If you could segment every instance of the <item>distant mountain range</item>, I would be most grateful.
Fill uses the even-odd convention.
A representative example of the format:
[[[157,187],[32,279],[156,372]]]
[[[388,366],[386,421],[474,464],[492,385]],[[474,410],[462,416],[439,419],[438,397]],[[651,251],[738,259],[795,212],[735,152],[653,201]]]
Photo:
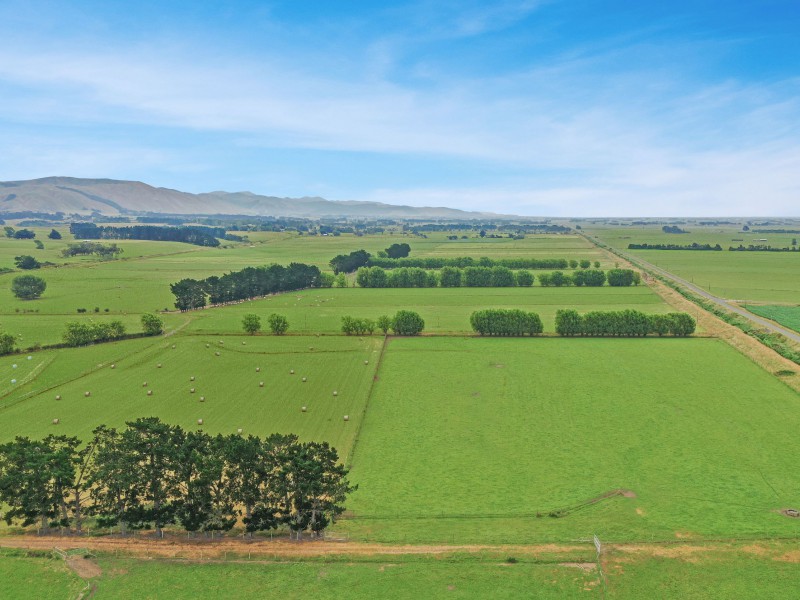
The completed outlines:
[[[417,207],[370,202],[350,201],[333,201],[318,197],[284,198],[260,195],[249,192],[214,192],[193,194],[170,189],[153,187],[141,182],[106,179],[88,179],[65,177],[48,177],[34,180],[0,182],[0,214],[7,212],[29,211],[88,215],[94,213],[113,216],[152,213],[191,215],[223,214],[313,218],[334,217],[445,219],[461,220],[502,217],[492,213],[471,212],[443,207]]]

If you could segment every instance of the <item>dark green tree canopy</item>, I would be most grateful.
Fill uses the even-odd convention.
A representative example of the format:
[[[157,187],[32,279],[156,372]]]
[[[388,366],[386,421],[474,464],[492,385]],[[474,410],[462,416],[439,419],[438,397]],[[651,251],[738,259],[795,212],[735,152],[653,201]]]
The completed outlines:
[[[17,298],[25,300],[31,300],[39,298],[44,292],[47,286],[45,279],[31,275],[21,275],[13,278],[11,288],[12,292]]]

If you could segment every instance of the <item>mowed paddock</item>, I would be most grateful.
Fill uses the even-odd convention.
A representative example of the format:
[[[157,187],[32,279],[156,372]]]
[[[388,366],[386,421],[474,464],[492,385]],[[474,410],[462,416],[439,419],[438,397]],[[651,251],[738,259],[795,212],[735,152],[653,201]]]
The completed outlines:
[[[0,441],[23,435],[39,438],[50,433],[76,435],[85,441],[98,424],[122,428],[125,421],[152,415],[188,429],[202,429],[210,433],[268,435],[275,432],[298,434],[303,440],[326,441],[338,449],[343,460],[349,452],[373,379],[383,339],[378,337],[230,336],[214,337],[178,336],[153,340],[135,340],[86,348],[34,353],[28,362],[26,354],[2,358],[3,381],[0,402]],[[85,370],[75,369],[81,359]],[[9,382],[16,373],[17,385]],[[73,369],[65,369],[68,359]]]
[[[595,533],[609,541],[697,539],[703,537],[743,538],[796,535],[797,522],[779,511],[800,505],[800,476],[796,468],[800,399],[797,394],[718,339],[512,339],[440,338],[390,340],[354,454],[352,477],[360,486],[349,503],[350,514],[335,530],[352,538],[392,542],[449,542],[524,543],[586,539]]]

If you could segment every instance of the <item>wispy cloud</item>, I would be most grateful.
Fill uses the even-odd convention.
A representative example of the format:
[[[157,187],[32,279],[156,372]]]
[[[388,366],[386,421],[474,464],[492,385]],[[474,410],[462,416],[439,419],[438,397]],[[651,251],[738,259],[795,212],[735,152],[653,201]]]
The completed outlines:
[[[388,36],[369,38],[358,46],[373,51],[362,57],[352,48],[347,57],[357,67],[342,74],[324,70],[315,60],[319,50],[264,51],[252,56],[186,42],[150,46],[145,42],[119,50],[107,42],[90,51],[82,44],[40,45],[40,41],[4,45],[0,52],[0,121],[40,127],[69,125],[89,129],[124,125],[229,135],[227,143],[254,148],[294,148],[416,156],[419,161],[458,158],[488,166],[496,180],[466,187],[451,177],[434,185],[374,189],[360,186],[355,174],[335,187],[337,197],[431,203],[539,214],[745,213],[755,197],[767,212],[793,212],[800,189],[800,78],[788,77],[767,82],[695,78],[661,57],[666,52],[689,55],[706,41],[693,40],[684,47],[631,37],[600,49],[577,47],[499,75],[449,74],[429,56],[408,60],[413,41],[401,31]],[[417,3],[418,17],[429,24],[427,35],[477,36],[512,26],[541,9],[540,2],[509,1],[496,3]],[[37,154],[41,136],[14,138],[16,156],[49,168],[69,153],[59,154],[59,143]],[[140,142],[136,154],[155,157],[184,169],[187,160]],[[110,164],[108,144],[89,145],[82,154],[87,164],[95,154],[98,172]],[[421,69],[432,74],[426,85],[418,82]],[[131,153],[116,145],[122,163]],[[0,142],[9,140],[0,130]]]

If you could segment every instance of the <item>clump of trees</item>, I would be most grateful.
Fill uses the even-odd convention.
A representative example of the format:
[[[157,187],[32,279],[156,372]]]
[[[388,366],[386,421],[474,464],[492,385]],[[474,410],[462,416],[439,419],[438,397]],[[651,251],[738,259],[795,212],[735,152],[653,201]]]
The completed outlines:
[[[344,500],[357,487],[348,483],[348,469],[339,463],[337,451],[326,443],[300,442],[295,435],[274,434],[266,438],[236,435],[212,436],[202,431],[188,431],[151,417],[129,422],[122,432],[105,426],[97,427],[85,445],[76,437],[50,435],[39,441],[20,436],[0,447],[0,504],[4,509],[3,520],[25,526],[37,524],[46,532],[53,527],[73,528],[79,534],[87,517],[94,517],[100,527],[119,527],[123,534],[131,530],[152,529],[160,536],[164,527],[175,524],[190,532],[230,531],[240,519],[248,533],[286,527],[298,540],[306,530],[317,537],[344,511]]]
[[[104,259],[114,258],[124,251],[115,244],[106,244],[95,242],[81,241],[83,242],[72,243],[68,244],[67,248],[63,249],[61,253],[63,257],[81,256],[88,255],[96,255]]]
[[[62,338],[65,345],[73,347],[83,346],[95,343],[99,343],[117,340],[125,337],[125,327],[123,323],[118,320],[107,322],[79,321],[67,322]]]
[[[147,336],[151,336],[160,335],[163,331],[163,320],[160,316],[150,313],[146,313],[141,316],[141,322],[144,334]]]
[[[89,239],[123,239],[180,242],[201,246],[216,247],[220,245],[219,238],[233,237],[233,241],[241,241],[240,236],[226,236],[225,228],[198,226],[182,226],[174,227],[170,226],[140,225],[119,227],[109,226],[99,226],[93,223],[76,222],[70,224],[70,231],[76,238]]]
[[[410,253],[411,249],[409,244],[405,243],[394,243],[385,249],[386,257],[390,259],[395,259],[408,257]]]
[[[639,285],[641,281],[641,277],[639,272],[628,269],[620,269],[616,268],[608,271],[606,275],[609,286],[616,287],[625,287],[633,285]]]
[[[391,329],[396,335],[405,336],[414,336],[418,335],[424,330],[425,322],[419,314],[413,311],[407,310],[399,310],[394,316],[391,321]]]
[[[55,229],[51,229],[51,231],[48,235],[48,238],[54,240],[58,240],[62,239],[62,236],[60,232]]]
[[[371,255],[362,249],[346,255],[338,255],[332,259],[329,263],[335,274],[344,273],[351,273],[356,271],[360,268],[368,265]]]
[[[346,335],[372,335],[376,327],[376,322],[371,319],[365,318],[359,318],[348,316],[342,316],[342,332]]]
[[[16,350],[16,339],[14,335],[6,332],[0,332],[0,356],[14,353]]]
[[[676,225],[666,225],[662,227],[662,232],[670,234],[688,234],[689,232],[683,229]]]
[[[213,304],[238,301],[276,293],[318,287],[322,286],[322,278],[318,267],[299,263],[292,263],[286,267],[277,264],[261,267],[250,267],[220,276],[213,276],[202,280],[184,279],[172,284],[170,288],[176,298],[175,307],[182,311],[205,307],[209,300]]]
[[[281,335],[285,334],[289,327],[289,323],[286,317],[277,313],[273,313],[268,316],[267,320],[269,327],[271,331],[274,335]]]
[[[255,314],[250,313],[244,315],[242,319],[243,330],[250,335],[254,335],[261,330],[261,321],[259,316]]]
[[[630,243],[627,249],[648,250],[684,250],[707,251],[721,251],[722,249],[719,243],[713,246],[707,243],[703,244],[694,243],[686,245],[670,244],[654,244],[642,243],[638,244],[634,243]]]
[[[557,335],[565,336],[612,337],[642,337],[651,334],[662,336],[668,334],[678,337],[685,337],[695,332],[696,320],[687,313],[670,313],[662,315],[651,315],[635,310],[630,309],[619,311],[593,311],[582,315],[573,309],[563,309],[556,312],[555,326]]]
[[[35,257],[28,255],[23,255],[15,257],[15,266],[20,269],[25,270],[32,270],[41,268],[41,264]]]
[[[13,239],[33,239],[37,236],[34,231],[27,229],[16,230],[13,234]]]
[[[519,309],[485,309],[471,313],[470,322],[473,330],[481,335],[496,336],[512,336],[537,335],[543,333],[543,326],[540,316],[536,313],[523,311]]]
[[[11,285],[11,292],[18,298],[24,300],[31,300],[39,298],[43,294],[46,289],[47,285],[44,279],[31,275],[20,275],[13,279]]]

